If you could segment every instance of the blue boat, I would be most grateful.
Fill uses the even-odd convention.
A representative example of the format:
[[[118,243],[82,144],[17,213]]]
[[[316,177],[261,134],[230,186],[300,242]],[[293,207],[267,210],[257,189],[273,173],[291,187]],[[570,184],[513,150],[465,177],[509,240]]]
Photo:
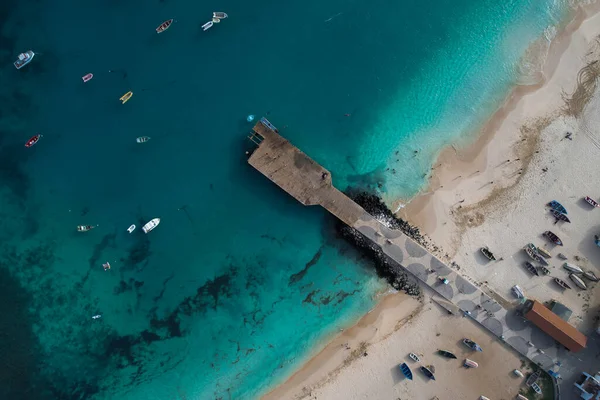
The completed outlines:
[[[566,215],[567,213],[567,211],[564,206],[561,205],[558,201],[554,200],[552,200],[552,201],[548,203],[548,206],[557,211],[561,213]]]
[[[413,376],[412,372],[406,363],[402,363],[399,367],[400,367],[400,369],[404,375],[408,380],[413,380]]]

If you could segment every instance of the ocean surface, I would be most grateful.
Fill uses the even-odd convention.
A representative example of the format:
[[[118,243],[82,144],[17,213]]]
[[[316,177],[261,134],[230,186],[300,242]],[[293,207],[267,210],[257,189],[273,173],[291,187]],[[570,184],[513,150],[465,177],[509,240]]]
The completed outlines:
[[[287,138],[332,172],[335,185],[341,189],[352,186],[379,192],[388,201],[410,198],[426,185],[426,176],[437,153],[446,145],[468,141],[515,85],[535,75],[535,63],[523,58],[532,42],[547,37],[569,18],[569,2],[557,0],[416,0],[240,1],[142,0],[93,2],[6,0],[0,4],[0,351],[0,399],[254,399],[284,380],[333,335],[373,307],[385,286],[365,259],[335,236],[333,220],[318,208],[304,208],[247,165],[244,152],[250,149],[248,115],[267,116]],[[32,62],[19,71],[11,65],[20,52],[30,49],[38,53]],[[226,11],[230,16],[204,33],[200,27],[215,11]],[[160,226],[146,236],[138,228],[153,217],[161,217]],[[159,36],[154,29],[167,18],[176,19],[171,28]],[[22,145],[38,131],[44,137],[30,149]],[[76,225],[99,225],[90,232],[77,233]],[[123,105],[118,98],[131,89],[135,95]],[[85,85],[80,78],[90,71],[95,77]],[[137,136],[151,136],[149,143],[136,144]],[[139,226],[131,235],[126,230],[131,223]],[[105,272],[101,265],[108,261],[113,267]]]

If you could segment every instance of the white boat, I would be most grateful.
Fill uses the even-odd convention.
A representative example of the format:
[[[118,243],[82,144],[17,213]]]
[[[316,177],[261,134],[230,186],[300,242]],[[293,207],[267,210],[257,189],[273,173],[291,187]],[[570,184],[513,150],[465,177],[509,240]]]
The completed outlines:
[[[465,359],[464,363],[464,367],[471,368],[477,368],[479,364],[474,361],[469,359]]]
[[[136,137],[136,142],[139,143],[144,143],[150,140],[152,138],[147,136],[142,136],[137,138]]]
[[[136,228],[136,226],[137,225],[133,224],[127,229],[128,233],[132,233]]]
[[[512,287],[512,290],[516,297],[520,299],[525,297],[522,288],[521,288],[517,285],[516,285]]]
[[[593,271],[587,271],[583,273],[583,276],[587,279],[594,282],[598,282],[600,280],[595,274]]]
[[[411,352],[410,354],[409,352],[409,356],[412,360],[416,362],[420,362],[421,361],[419,357],[415,354]]]
[[[35,53],[31,50],[26,51],[26,52],[19,54],[18,58],[14,63],[14,67],[15,65],[16,69],[20,69],[32,61],[35,55]]]
[[[224,12],[213,12],[213,18],[220,19],[224,19],[228,18],[228,15]]]
[[[582,274],[583,272],[583,270],[579,267],[576,265],[569,263],[565,262],[563,265],[563,267],[567,270],[571,272],[576,273]]]
[[[111,266],[109,262],[105,262],[107,263],[103,263],[103,265],[102,265],[105,271],[110,270]]]
[[[142,228],[145,234],[151,231],[158,226],[160,222],[160,218],[154,218],[145,224]]]
[[[541,389],[537,383],[533,383],[531,386],[531,387],[536,393],[541,395],[542,394],[542,390]]]
[[[515,399],[520,400],[529,400],[528,398],[520,394],[517,394],[517,398]]]
[[[520,370],[516,369],[512,371],[515,376],[521,377],[519,378],[524,378],[524,375]]]
[[[97,319],[101,318],[101,315],[96,315],[92,316],[93,319]]]
[[[479,397],[479,400],[491,400],[487,397],[482,395]]]
[[[213,26],[213,22],[212,20],[202,25],[203,32],[204,31],[205,31],[212,27]]]
[[[95,226],[87,225],[81,225],[77,226],[77,231],[80,232],[85,232],[89,231],[94,228],[95,228]]]
[[[570,279],[580,288],[584,290],[587,290],[587,287],[584,281],[578,276],[573,273],[569,275]]]

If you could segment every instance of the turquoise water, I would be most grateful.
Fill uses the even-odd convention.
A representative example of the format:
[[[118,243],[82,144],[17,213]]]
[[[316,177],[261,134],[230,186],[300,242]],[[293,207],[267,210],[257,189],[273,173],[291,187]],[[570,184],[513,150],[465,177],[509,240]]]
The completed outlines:
[[[1,399],[178,399],[255,398],[290,375],[323,342],[373,306],[384,286],[366,262],[334,236],[332,220],[319,209],[303,208],[246,165],[248,114],[267,115],[286,137],[332,171],[336,186],[382,187],[387,199],[413,196],[425,183],[423,176],[441,147],[471,133],[501,101],[518,77],[520,57],[530,42],[566,14],[566,3],[545,0],[505,1],[438,0],[427,4],[413,0],[273,2],[112,1],[87,4],[57,0],[53,2],[7,1],[0,6],[1,31],[0,114],[0,225],[3,353]],[[130,223],[140,224],[159,216],[162,224],[149,234],[125,232]],[[30,48],[39,53],[30,65],[18,71],[11,65],[18,53]],[[218,9],[231,16],[205,33],[200,27]],[[158,36],[153,29],[169,17],[177,20],[167,32]],[[37,131],[45,135],[36,146],[26,150],[22,144]],[[76,233],[79,224],[100,225],[89,233]],[[131,89],[135,96],[124,106],[117,99]],[[153,137],[147,144],[135,144],[136,136]],[[81,75],[94,72],[94,79],[83,85]],[[106,260],[113,266],[109,272],[101,268]]]

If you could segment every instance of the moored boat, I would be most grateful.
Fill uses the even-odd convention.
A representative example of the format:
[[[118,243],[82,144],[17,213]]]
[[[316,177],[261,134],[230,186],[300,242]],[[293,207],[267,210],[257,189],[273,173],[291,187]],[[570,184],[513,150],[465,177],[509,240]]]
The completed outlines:
[[[482,247],[480,250],[483,255],[487,258],[492,261],[495,261],[496,259],[494,255],[489,249],[488,247]]]
[[[571,272],[577,273],[582,275],[583,271],[579,266],[566,262],[563,264],[563,268]]]
[[[571,222],[569,218],[564,214],[557,211],[558,210],[551,209],[550,212],[556,219],[556,221],[555,223],[559,221],[559,220],[562,221],[569,223]]]
[[[471,368],[477,368],[479,364],[474,361],[469,359],[465,359],[464,363],[464,367]]]
[[[539,276],[539,274],[537,270],[533,264],[528,261],[525,261],[524,264],[525,268],[532,274],[538,276]]]
[[[538,271],[541,271],[543,275],[548,275],[550,274],[550,270],[547,268],[543,266],[539,266],[537,267]]]
[[[158,226],[160,222],[160,218],[153,218],[153,219],[146,223],[142,228],[143,232],[146,233],[150,232]]]
[[[565,289],[571,289],[571,287],[564,281],[556,277],[552,280],[554,280],[554,282],[562,288]]]
[[[544,234],[544,236],[557,245],[562,246],[563,244],[562,240],[554,233],[550,231],[545,231]]]
[[[413,361],[417,362],[420,362],[421,361],[419,357],[414,353],[410,352],[412,353],[409,353],[409,359],[410,357]]]
[[[103,263],[103,265],[102,265],[105,271],[110,270],[111,266],[109,262],[105,262],[107,263]]]
[[[42,136],[41,134],[37,134],[33,136],[25,143],[25,147],[29,148],[36,144]]]
[[[428,368],[424,366],[421,366],[420,369],[423,373],[425,375],[430,379],[433,380],[435,380],[435,377],[432,371]]]
[[[20,69],[32,61],[35,55],[35,53],[31,50],[29,50],[25,52],[20,54],[19,55],[16,61],[13,63],[16,68],[16,69]]]
[[[209,21],[202,25],[203,32],[204,31],[206,31],[214,25],[212,24],[214,24],[212,20],[210,21]]]
[[[136,138],[136,142],[139,143],[144,143],[150,140],[151,138],[147,136],[143,136]]]
[[[588,204],[594,207],[600,207],[600,204],[596,201],[590,197],[588,196],[587,195],[584,199]]]
[[[464,344],[468,347],[475,351],[482,352],[482,349],[478,344],[471,340],[467,338],[464,338],[463,341]]]
[[[520,299],[525,297],[524,293],[522,289],[519,285],[516,285],[511,288],[511,289],[515,296]]]
[[[400,367],[400,369],[406,378],[410,380],[413,380],[413,376],[412,372],[406,363],[402,363],[399,367]]]
[[[600,278],[597,277],[593,271],[586,271],[583,273],[583,277],[593,282],[598,282],[600,279]]]
[[[531,386],[531,387],[536,393],[540,395],[542,394],[542,390],[541,389],[537,383],[533,383]]]
[[[444,350],[438,350],[438,354],[439,354],[447,358],[453,359],[457,359],[456,355],[448,351]]]
[[[85,83],[89,81],[93,78],[94,75],[91,73],[89,73],[85,75],[82,78],[83,82]]]
[[[587,290],[587,286],[583,280],[578,276],[572,273],[569,276],[569,277],[577,286],[583,290]]]
[[[547,204],[550,208],[559,212],[566,215],[567,214],[568,214],[566,209],[562,204],[555,200],[553,200]]]
[[[540,255],[547,259],[552,257],[550,253],[545,249],[541,247],[538,247],[537,250],[539,255]]]
[[[89,225],[81,225],[77,226],[77,231],[80,232],[85,232],[89,231],[94,228],[95,228],[95,226]]]
[[[529,386],[535,384],[540,377],[541,375],[541,370],[537,370],[529,376],[526,382],[526,385]]]
[[[213,12],[213,18],[221,19],[225,19],[228,18],[228,15],[224,12]]]
[[[158,33],[161,33],[165,31],[170,27],[173,22],[173,19],[168,19],[170,20],[165,21],[159,25],[156,29],[157,34]]]
[[[130,225],[128,229],[127,228],[128,233],[132,233],[136,228],[136,226],[137,225],[133,224],[131,225]]]
[[[124,104],[132,97],[133,93],[134,92],[130,91],[128,92],[122,96],[121,95],[120,102],[121,100],[123,105]]]

